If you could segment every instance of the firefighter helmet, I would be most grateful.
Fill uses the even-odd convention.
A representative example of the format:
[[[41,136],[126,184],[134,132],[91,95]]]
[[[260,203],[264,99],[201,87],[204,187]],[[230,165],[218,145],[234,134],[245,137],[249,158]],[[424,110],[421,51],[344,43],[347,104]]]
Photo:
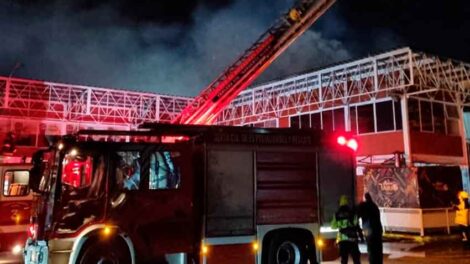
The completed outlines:
[[[460,191],[458,194],[458,197],[461,199],[468,199],[469,197],[468,193],[464,191]]]

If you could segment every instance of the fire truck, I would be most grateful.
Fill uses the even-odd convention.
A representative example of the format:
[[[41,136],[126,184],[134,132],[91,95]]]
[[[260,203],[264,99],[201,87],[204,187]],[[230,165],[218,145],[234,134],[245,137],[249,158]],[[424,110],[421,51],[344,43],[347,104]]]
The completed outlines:
[[[320,252],[314,243],[320,239],[320,228],[332,219],[339,195],[348,195],[352,200],[354,196],[354,148],[358,147],[354,139],[344,135],[339,136],[311,130],[240,127],[148,124],[135,131],[81,131],[73,136],[65,136],[51,148],[36,155],[31,172],[31,188],[39,194],[26,250],[25,263],[122,263],[316,263]],[[107,141],[92,141],[93,136],[107,137]]]
[[[29,189],[29,170],[32,164],[26,163],[23,157],[7,156],[2,155],[0,158],[0,184],[1,188],[0,199],[0,252],[12,252],[19,255],[23,246],[24,242],[27,237],[27,228],[29,223],[30,213],[33,201],[33,196]],[[14,256],[9,256],[14,258]]]
[[[296,0],[295,4],[287,13],[282,16],[248,49],[230,66],[201,92],[172,122],[179,124],[203,124],[207,125],[212,124],[216,121],[217,115],[242,91],[246,88],[284,51],[300,36],[325,12],[334,4],[335,0]]]
[[[257,42],[194,99],[172,123],[193,126],[149,124],[136,131],[83,131],[71,137],[66,137],[46,151],[37,152],[31,172],[31,188],[38,194],[35,211],[25,252],[25,263],[89,263],[94,262],[129,263],[192,263],[315,263],[318,256],[314,241],[319,238],[320,225],[328,223],[336,206],[336,200],[341,193],[354,197],[354,166],[351,149],[357,149],[357,141],[341,134],[335,141],[335,136],[308,130],[270,129],[196,126],[213,124],[219,112],[257,77],[280,54],[335,2],[334,0],[301,0],[264,33]],[[92,141],[98,136],[106,141]]]
[[[4,261],[17,260],[21,255],[21,251],[24,241],[27,237],[27,232],[33,200],[33,195],[29,188],[29,171],[31,167],[30,158],[35,149],[20,147],[16,147],[15,137],[13,133],[9,133],[2,141],[0,152],[0,225],[0,253]]]

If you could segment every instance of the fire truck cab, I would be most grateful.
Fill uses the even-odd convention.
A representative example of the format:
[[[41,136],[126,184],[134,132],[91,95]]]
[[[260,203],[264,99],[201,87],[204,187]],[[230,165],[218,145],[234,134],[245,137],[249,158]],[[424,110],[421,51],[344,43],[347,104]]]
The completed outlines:
[[[138,131],[83,131],[73,137],[65,137],[48,151],[43,151],[33,162],[31,187],[40,194],[35,211],[32,236],[26,244],[25,263],[93,263],[103,261],[114,263],[270,263],[315,263],[320,252],[314,242],[321,238],[320,230],[322,225],[328,225],[337,206],[337,198],[343,194],[354,197],[354,166],[353,151],[345,144],[337,144],[334,135],[311,130],[250,128],[246,127],[219,127],[151,124]],[[90,137],[100,136],[101,141],[91,141]]]

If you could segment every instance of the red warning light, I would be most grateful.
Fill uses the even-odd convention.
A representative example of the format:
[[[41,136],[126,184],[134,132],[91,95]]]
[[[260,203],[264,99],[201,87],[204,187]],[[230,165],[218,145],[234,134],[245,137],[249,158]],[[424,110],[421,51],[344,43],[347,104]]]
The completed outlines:
[[[338,136],[337,141],[338,144],[342,146],[346,146],[355,151],[357,151],[358,147],[358,141],[357,143],[356,139],[348,139],[344,136]]]
[[[350,139],[349,141],[348,139],[347,146],[350,148],[355,151],[357,151],[358,147],[358,144],[356,140],[354,139]]]
[[[345,145],[347,142],[346,138],[343,136],[339,136],[337,139],[337,143],[340,145]]]

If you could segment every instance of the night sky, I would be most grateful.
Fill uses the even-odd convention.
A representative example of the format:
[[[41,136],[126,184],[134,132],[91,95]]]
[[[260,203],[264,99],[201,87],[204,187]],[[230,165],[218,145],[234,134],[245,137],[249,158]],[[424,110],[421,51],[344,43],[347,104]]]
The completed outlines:
[[[261,35],[292,4],[292,0],[104,0],[0,0],[0,30],[1,34],[0,57],[0,75],[20,77],[77,84],[148,91],[177,95],[194,96],[216,77]],[[442,56],[470,62],[470,0],[339,0],[317,23],[288,49],[256,82],[261,82],[286,76],[350,59],[358,58],[403,46],[410,46],[415,49]]]

